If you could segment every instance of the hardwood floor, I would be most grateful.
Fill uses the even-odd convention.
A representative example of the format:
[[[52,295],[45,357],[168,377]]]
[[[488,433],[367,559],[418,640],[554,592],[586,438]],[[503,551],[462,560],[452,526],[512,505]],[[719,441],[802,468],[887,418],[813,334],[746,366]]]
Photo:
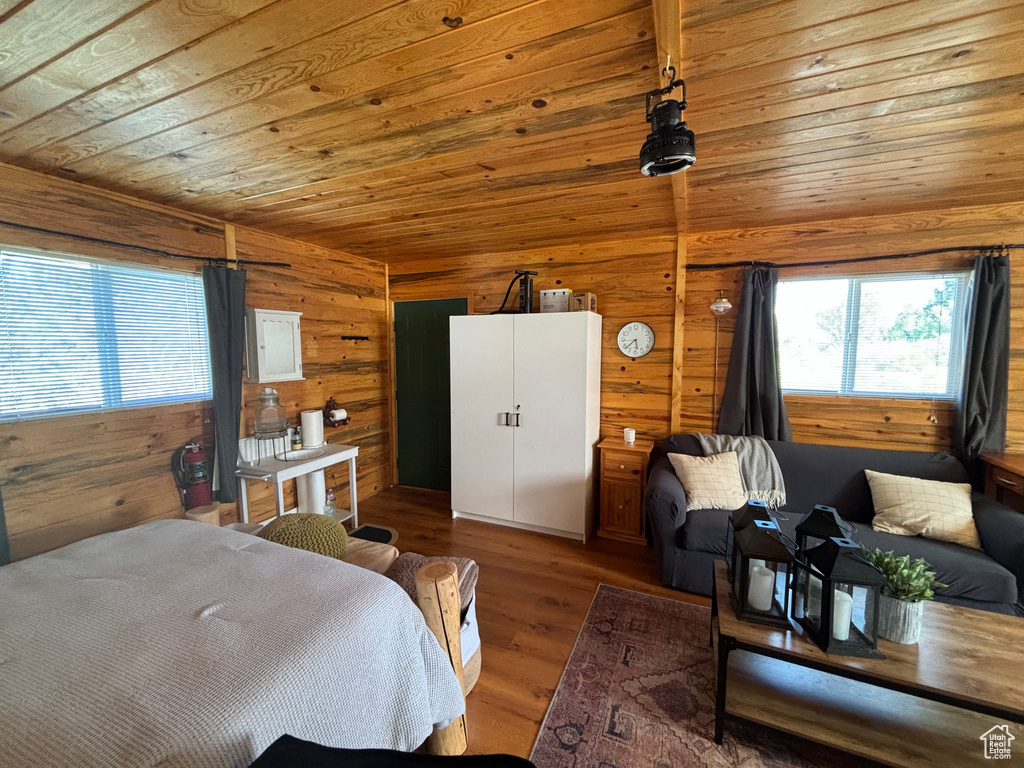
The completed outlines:
[[[528,757],[598,585],[603,583],[709,606],[710,599],[661,587],[655,573],[654,550],[641,546],[592,538],[586,545],[570,540],[464,519],[451,519],[448,493],[398,486],[384,491],[360,503],[360,522],[387,525],[399,530],[398,549],[433,556],[448,554],[474,558],[481,568],[477,591],[477,612],[483,646],[483,665],[478,684],[468,698],[469,753],[505,753]]]

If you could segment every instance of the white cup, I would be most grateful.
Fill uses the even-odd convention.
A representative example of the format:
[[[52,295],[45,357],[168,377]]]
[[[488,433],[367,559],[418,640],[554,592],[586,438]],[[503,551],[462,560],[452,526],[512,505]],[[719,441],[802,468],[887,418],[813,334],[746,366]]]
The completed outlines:
[[[635,443],[636,434],[635,429],[631,428],[624,428],[624,441],[629,444]]]

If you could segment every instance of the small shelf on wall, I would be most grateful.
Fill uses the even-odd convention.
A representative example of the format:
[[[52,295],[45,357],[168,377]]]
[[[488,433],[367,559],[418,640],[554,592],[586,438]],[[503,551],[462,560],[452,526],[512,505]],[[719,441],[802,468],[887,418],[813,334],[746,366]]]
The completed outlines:
[[[246,311],[246,376],[251,382],[266,383],[302,380],[300,312],[260,309],[253,308]]]

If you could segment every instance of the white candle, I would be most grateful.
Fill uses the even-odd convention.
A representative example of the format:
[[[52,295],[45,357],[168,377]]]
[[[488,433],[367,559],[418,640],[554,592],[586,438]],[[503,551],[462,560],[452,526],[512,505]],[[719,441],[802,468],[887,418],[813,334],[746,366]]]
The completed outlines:
[[[750,606],[756,610],[766,612],[771,611],[775,588],[775,572],[762,565],[753,565],[750,570],[750,574],[747,600]]]
[[[835,640],[843,642],[849,639],[851,619],[852,617],[853,599],[851,595],[836,589],[833,603],[834,609],[832,633]]]
[[[631,428],[624,428],[624,442],[628,444],[633,444],[635,441],[635,429]]]
[[[748,574],[752,574],[754,568],[758,566],[765,567],[766,565],[765,561],[761,559],[750,559],[748,562]]]

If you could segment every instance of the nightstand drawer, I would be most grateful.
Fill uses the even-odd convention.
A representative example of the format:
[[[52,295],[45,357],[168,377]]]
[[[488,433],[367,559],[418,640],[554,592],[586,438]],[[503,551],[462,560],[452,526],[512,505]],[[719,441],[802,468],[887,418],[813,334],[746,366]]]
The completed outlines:
[[[1024,477],[1016,473],[1008,471],[996,466],[989,466],[989,480],[997,485],[1017,494],[1024,494]]]
[[[602,460],[602,479],[607,480],[632,481],[640,481],[643,469],[645,455],[633,452],[605,450],[601,452]]]

